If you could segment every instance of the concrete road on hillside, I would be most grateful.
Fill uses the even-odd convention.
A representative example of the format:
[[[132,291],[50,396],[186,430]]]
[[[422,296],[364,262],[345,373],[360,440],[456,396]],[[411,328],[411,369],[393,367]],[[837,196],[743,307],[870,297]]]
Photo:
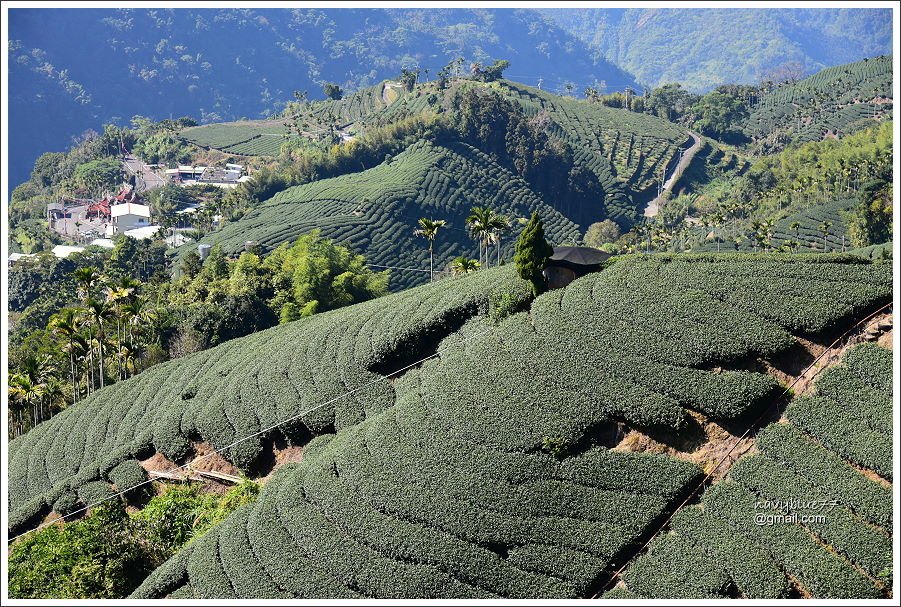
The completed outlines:
[[[155,172],[149,167],[131,154],[125,156],[123,163],[125,170],[131,175],[136,175],[136,191],[140,194],[165,185],[166,180]]]
[[[661,194],[649,202],[644,212],[644,217],[655,217],[658,213],[661,204],[669,194],[676,181],[690,164],[694,156],[701,146],[701,137],[689,130],[689,134],[693,140],[692,144],[684,153],[680,161],[669,176],[664,183]]]

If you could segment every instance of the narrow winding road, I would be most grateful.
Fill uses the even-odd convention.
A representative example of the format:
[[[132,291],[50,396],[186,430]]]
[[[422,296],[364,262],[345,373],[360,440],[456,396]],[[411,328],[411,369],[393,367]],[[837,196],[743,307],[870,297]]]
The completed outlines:
[[[661,194],[649,202],[644,212],[644,217],[655,217],[658,213],[660,205],[669,193],[678,178],[688,166],[696,153],[701,148],[701,137],[689,130],[689,134],[693,140],[692,144],[684,153],[680,161],[669,176],[664,183]]]

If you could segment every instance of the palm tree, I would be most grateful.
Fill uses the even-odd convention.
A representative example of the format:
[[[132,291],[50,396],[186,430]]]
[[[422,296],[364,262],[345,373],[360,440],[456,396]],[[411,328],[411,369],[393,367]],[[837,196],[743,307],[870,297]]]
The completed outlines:
[[[635,234],[635,238],[637,247],[635,248],[640,248],[641,243],[646,240],[646,253],[650,253],[651,237],[651,228],[646,224],[637,224],[632,229]]]
[[[99,376],[101,389],[105,385],[104,368],[104,323],[114,315],[114,311],[106,302],[92,298],[89,298],[87,302],[87,311],[92,322],[97,329],[95,340],[96,338],[99,360]]]
[[[32,413],[33,426],[43,420],[43,407],[47,381],[52,376],[53,370],[51,366],[51,359],[50,355],[40,358],[33,355],[28,355],[22,363],[22,370],[21,374],[25,376],[33,388],[36,400],[33,404]]]
[[[790,224],[789,228],[793,231],[794,231],[796,240],[797,240],[801,237],[799,237],[799,232],[801,225],[800,221],[795,221]]]
[[[81,267],[74,270],[72,274],[76,282],[79,297],[84,301],[89,297],[93,288],[100,279],[100,276],[93,267]]]
[[[429,244],[430,264],[430,282],[434,281],[433,270],[433,247],[434,241],[440,228],[447,225],[447,221],[442,219],[436,220],[421,217],[418,221],[419,228],[414,231],[414,235],[426,238]]]
[[[720,252],[721,248],[721,243],[723,240],[723,236],[725,233],[726,227],[726,222],[727,218],[725,214],[721,212],[717,212],[714,217],[715,224],[719,229],[717,232],[716,240],[717,246],[717,252]]]
[[[121,345],[124,340],[124,329],[123,325],[124,311],[124,306],[131,302],[136,290],[140,283],[132,278],[126,276],[121,278],[115,283],[107,288],[107,303],[114,305],[117,328],[116,339],[117,337],[118,361],[122,359]],[[120,379],[124,379],[121,364],[117,370]]]
[[[473,259],[467,258],[464,256],[459,256],[453,260],[451,265],[452,271],[454,276],[460,276],[478,270],[481,264],[477,261]]]
[[[511,221],[506,215],[494,213],[490,224],[491,230],[490,235],[490,239],[495,243],[497,251],[497,265],[500,265],[501,259],[501,248],[500,243],[502,235],[511,229]]]
[[[81,375],[79,368],[79,362],[86,366],[88,361],[88,342],[81,333],[76,333],[65,349],[73,357],[75,373],[75,378],[73,402],[77,401],[81,396],[81,391],[79,386]],[[85,393],[89,392],[87,391],[88,372],[86,368],[84,372],[85,386]]]
[[[829,234],[829,231],[832,226],[833,225],[831,221],[825,221],[819,225],[819,230],[823,233],[824,245],[824,252],[828,251],[827,250],[827,238]]]
[[[137,343],[131,341],[127,341],[119,348],[119,354],[120,358],[119,363],[124,372],[124,377],[128,377],[129,370],[131,372],[131,376],[134,376],[136,369],[137,358],[139,354],[139,348]]]
[[[53,416],[53,406],[54,400],[58,399],[64,404],[65,393],[63,389],[63,384],[58,377],[50,374],[44,384],[43,395],[47,400],[47,419]]]
[[[70,367],[70,374],[73,391],[73,405],[77,400],[76,375],[76,365],[75,361],[76,355],[75,341],[78,336],[79,327],[78,312],[73,308],[63,308],[50,320],[50,328],[53,333],[67,340],[64,348],[69,355]]]
[[[492,230],[495,213],[490,208],[481,206],[472,207],[470,215],[465,220],[473,237],[479,242],[479,261],[482,262],[482,247],[485,246],[485,267],[489,267],[487,256],[488,244]]]
[[[154,325],[161,321],[164,312],[164,308],[152,306],[144,297],[137,297],[124,308],[128,327],[128,341],[134,351],[135,358],[132,370],[132,375],[138,372],[139,355],[143,350],[142,335],[146,333],[151,336],[155,335],[158,342],[162,333],[161,328]]]
[[[19,436],[24,433],[23,411],[31,409],[34,401],[38,395],[37,388],[28,376],[22,373],[15,373],[9,376],[9,385],[8,389],[10,405],[15,404],[15,407],[10,406],[10,412],[13,417],[11,425],[14,426],[14,435]]]

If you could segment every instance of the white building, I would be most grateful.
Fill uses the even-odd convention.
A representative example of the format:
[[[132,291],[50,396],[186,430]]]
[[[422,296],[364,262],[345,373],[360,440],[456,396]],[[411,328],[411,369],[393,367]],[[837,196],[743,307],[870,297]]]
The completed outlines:
[[[92,246],[98,246],[104,248],[109,248],[111,249],[115,247],[115,244],[113,240],[105,238],[97,238],[88,243]]]
[[[36,256],[35,254],[11,253],[8,258],[8,265],[11,266],[15,263],[22,259],[34,257]]]
[[[53,255],[61,259],[67,258],[71,254],[84,251],[84,247],[77,246],[61,245],[56,245],[52,250]]]
[[[110,208],[111,216],[111,223],[107,225],[107,237],[112,236],[118,233],[138,228],[150,226],[150,206],[134,203],[124,203],[122,204],[114,205]]]
[[[174,169],[167,169],[165,172],[168,182],[177,182],[189,185],[202,180],[207,169],[205,166],[195,166],[181,165]]]
[[[142,239],[153,238],[161,228],[161,226],[155,225],[149,225],[124,231],[123,234],[128,237],[138,240]]]

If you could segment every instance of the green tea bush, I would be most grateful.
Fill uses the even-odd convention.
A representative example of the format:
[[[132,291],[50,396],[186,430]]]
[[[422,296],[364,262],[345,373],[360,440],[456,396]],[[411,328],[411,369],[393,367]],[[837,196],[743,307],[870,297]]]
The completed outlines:
[[[441,146],[422,141],[411,146],[392,160],[365,171],[317,181],[283,190],[251,211],[244,217],[205,237],[202,241],[221,245],[226,254],[239,254],[247,240],[255,240],[267,252],[318,227],[325,236],[365,256],[370,264],[428,269],[430,254],[413,232],[419,217],[445,218],[449,224],[433,245],[436,266],[448,263],[456,256],[478,257],[478,246],[466,229],[465,220],[476,201],[512,218],[530,216],[535,210],[541,214],[549,238],[556,243],[577,241],[580,227],[533,192],[525,181],[499,165],[484,153],[460,142]],[[392,271],[391,287],[396,290],[428,282],[427,272]],[[514,243],[521,227],[517,227],[502,240],[502,257],[511,258]],[[496,259],[496,251],[492,246],[490,258]]]
[[[854,464],[872,470],[890,481],[892,477],[892,438],[883,433],[873,431],[858,417],[848,415],[849,410],[841,403],[826,397],[815,396],[802,398],[793,402],[786,412],[788,419],[826,447]]]
[[[793,425],[789,424],[774,424],[767,427],[756,436],[757,446],[769,457],[820,488],[834,499],[860,517],[892,533],[891,491],[886,487],[872,482],[837,455],[818,444]]]
[[[783,512],[804,515],[824,514],[824,521],[813,519],[804,526],[846,558],[874,576],[891,562],[891,541],[884,530],[878,530],[864,524],[842,505],[833,506],[830,494],[804,480],[796,474],[763,456],[751,456],[741,459],[730,471],[730,476],[763,499],[788,503],[793,499],[810,504],[824,504],[816,507],[783,507]]]
[[[701,470],[693,464],[667,456],[618,451],[595,443],[595,436],[615,423],[674,430],[687,422],[686,407],[727,417],[747,415],[771,394],[775,384],[749,371],[729,370],[730,363],[778,353],[791,346],[798,319],[828,314],[823,325],[847,322],[850,309],[872,307],[890,295],[889,270],[866,264],[811,260],[803,256],[727,256],[626,259],[534,300],[529,314],[513,314],[494,324],[472,321],[442,342],[441,356],[395,382],[395,403],[315,443],[302,462],[281,467],[253,505],[246,506],[158,570],[133,597],[173,596],[203,598],[282,596],[309,598],[360,597],[579,597],[699,481]],[[644,568],[627,574],[629,593],[659,596],[721,596],[734,586],[747,596],[774,598],[788,594],[787,571],[818,596],[880,596],[880,591],[841,554],[828,552],[801,527],[759,528],[753,524],[755,495],[731,479],[714,487],[735,486],[737,498],[704,503],[705,525],[697,531],[689,518],[673,526],[675,535]],[[849,512],[829,527],[829,536],[862,562],[870,563],[865,547],[848,536]],[[730,304],[711,294],[731,274],[770,297],[737,294]],[[816,296],[799,311],[782,303],[793,275]],[[691,277],[691,294],[668,287],[685,273]],[[541,447],[566,444],[570,447],[554,456]],[[817,302],[843,298],[844,305],[820,306]],[[677,581],[680,571],[692,571],[694,580]],[[670,388],[664,380],[669,372],[680,379]],[[674,572],[668,585],[660,571]],[[865,282],[873,289],[853,290]]]
[[[696,548],[685,536],[673,534],[659,536],[649,551],[627,571],[623,577],[629,590],[643,596],[656,597],[663,596],[674,599],[709,599],[720,598],[724,595],[730,580],[722,566],[722,562],[712,558]]]
[[[73,490],[104,475],[119,476],[118,465],[155,450],[178,462],[191,453],[191,440],[199,437],[217,449],[297,415],[293,422],[276,430],[289,437],[328,432],[347,427],[393,405],[395,397],[390,381],[379,374],[396,371],[411,349],[426,348],[487,306],[494,293],[513,293],[524,302],[530,295],[525,285],[509,267],[475,273],[452,281],[445,281],[293,322],[161,365],[131,379],[110,386],[14,441],[9,486],[11,520],[23,524],[45,506],[59,501],[60,513],[76,508],[79,502]],[[263,436],[240,443],[222,454],[240,467],[249,467],[262,450]],[[334,402],[305,415],[300,414],[332,399]]]
[[[791,423],[775,423],[764,428],[755,439],[761,453],[742,457],[730,470],[728,478],[716,483],[704,493],[700,504],[680,510],[670,523],[671,534],[654,538],[648,551],[626,570],[627,592],[653,598],[710,597],[711,587],[697,584],[693,580],[718,579],[724,571],[744,598],[785,598],[789,591],[788,575],[815,598],[875,598],[884,596],[892,555],[892,490],[870,479],[845,461],[862,445],[862,438],[854,429],[868,424],[857,411],[867,409],[871,421],[884,428],[891,421],[892,410],[884,404],[891,396],[891,352],[869,343],[848,350],[840,366],[829,369],[816,382],[817,392],[830,393],[848,388],[849,406],[824,409],[809,397],[797,398],[789,408]],[[870,451],[891,466],[891,443],[870,444]],[[836,428],[836,432],[807,434],[798,420],[817,419],[817,427]],[[855,372],[870,383],[870,388],[852,382]],[[767,521],[767,516],[797,517]],[[713,595],[730,596],[721,587]]]

